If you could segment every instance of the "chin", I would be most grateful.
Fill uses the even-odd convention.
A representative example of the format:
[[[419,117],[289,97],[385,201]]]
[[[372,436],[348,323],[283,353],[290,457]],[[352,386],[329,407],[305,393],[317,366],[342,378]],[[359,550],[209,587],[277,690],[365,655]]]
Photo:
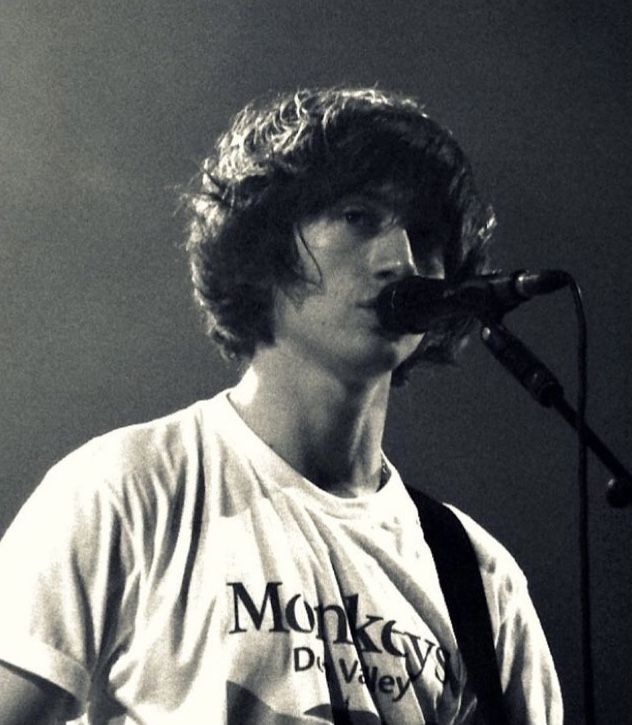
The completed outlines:
[[[382,344],[377,346],[361,359],[357,361],[356,370],[357,374],[361,377],[379,377],[389,375],[410,357],[417,348],[418,344],[414,345],[409,342],[405,345],[401,342],[401,335],[398,341]]]
[[[373,335],[349,340],[347,345],[342,346],[337,349],[334,356],[329,362],[342,378],[350,378],[356,382],[388,376],[412,355],[418,347],[423,335],[403,335],[386,331],[376,328]]]
[[[412,355],[418,348],[424,336],[423,334],[404,334],[381,330],[378,333],[382,343],[382,347],[385,354],[390,354],[395,360],[394,367],[397,367]]]

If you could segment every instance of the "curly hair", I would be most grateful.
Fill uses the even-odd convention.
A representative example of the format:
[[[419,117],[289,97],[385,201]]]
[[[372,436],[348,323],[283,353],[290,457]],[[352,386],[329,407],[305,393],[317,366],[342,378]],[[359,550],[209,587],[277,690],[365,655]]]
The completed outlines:
[[[186,249],[189,256],[195,299],[202,308],[208,332],[227,358],[251,359],[258,345],[274,343],[273,304],[277,289],[288,289],[305,280],[293,232],[294,223],[306,216],[322,211],[346,194],[388,184],[407,200],[419,238],[434,228],[444,229],[441,243],[446,279],[455,281],[487,269],[487,246],[494,224],[493,210],[481,201],[475,187],[470,164],[449,131],[428,117],[417,99],[372,88],[333,88],[299,91],[252,102],[236,115],[229,130],[218,138],[213,153],[207,157],[182,198],[187,215]],[[393,373],[394,385],[406,380],[408,370],[420,362],[451,363],[472,325],[468,320],[444,322],[426,333],[416,353]]]

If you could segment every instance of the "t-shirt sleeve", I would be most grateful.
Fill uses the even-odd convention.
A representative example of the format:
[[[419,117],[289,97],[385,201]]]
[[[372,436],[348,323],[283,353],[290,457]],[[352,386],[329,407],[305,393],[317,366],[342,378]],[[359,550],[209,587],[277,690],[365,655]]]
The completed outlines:
[[[505,609],[498,633],[497,650],[506,702],[512,716],[511,722],[517,725],[563,725],[563,708],[559,683],[547,641],[524,579],[512,592]]]
[[[82,712],[89,694],[94,671],[126,634],[117,627],[121,612],[133,596],[134,580],[131,564],[131,548],[115,496],[100,473],[98,460],[93,460],[88,449],[70,455],[51,470],[24,505],[0,542],[0,580],[2,584],[0,603],[0,660],[46,679],[72,694],[76,702],[75,716]]]
[[[559,683],[551,653],[538,616],[528,590],[527,579],[511,554],[483,528],[460,510],[452,507],[468,531],[478,557],[495,637],[496,651],[508,716],[512,725],[563,725],[563,706]]]

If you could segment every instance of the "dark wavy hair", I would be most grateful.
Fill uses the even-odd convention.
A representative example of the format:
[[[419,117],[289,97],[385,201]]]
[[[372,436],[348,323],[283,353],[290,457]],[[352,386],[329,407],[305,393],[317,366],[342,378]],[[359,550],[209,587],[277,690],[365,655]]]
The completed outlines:
[[[228,131],[221,136],[182,197],[187,217],[186,249],[189,256],[195,298],[203,310],[208,333],[227,357],[249,360],[259,345],[274,343],[273,302],[278,289],[290,290],[305,281],[293,231],[294,224],[303,217],[324,210],[345,194],[387,184],[406,200],[414,233],[422,240],[438,230],[447,280],[456,281],[487,268],[487,248],[494,222],[493,212],[478,196],[469,162],[450,133],[426,115],[417,99],[372,88],[308,89],[252,102],[236,115]],[[418,362],[452,363],[472,324],[467,320],[439,324],[427,333],[415,354],[394,372],[394,385],[406,379],[408,370]]]

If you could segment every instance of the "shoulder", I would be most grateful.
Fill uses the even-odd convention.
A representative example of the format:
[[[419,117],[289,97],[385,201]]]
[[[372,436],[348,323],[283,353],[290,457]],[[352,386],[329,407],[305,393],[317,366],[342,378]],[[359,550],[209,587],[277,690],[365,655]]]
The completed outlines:
[[[115,429],[86,442],[53,465],[44,479],[46,483],[60,487],[78,487],[89,492],[97,488],[106,488],[116,497],[125,495],[125,488],[151,483],[164,485],[179,480],[187,466],[196,466],[203,448],[203,409],[213,401],[199,401],[189,406],[156,419]]]
[[[104,475],[126,473],[132,474],[165,466],[176,464],[181,454],[190,450],[199,444],[201,411],[206,401],[200,401],[188,407],[171,413],[163,417],[115,429],[89,440],[63,458],[53,467],[52,471],[82,471],[88,468],[95,472],[101,471]]]
[[[453,505],[448,506],[458,518],[465,529],[472,544],[477,558],[491,613],[498,627],[518,603],[528,595],[527,581],[524,573],[514,557],[502,543],[470,516]]]
[[[493,574],[506,572],[520,579],[524,579],[523,573],[513,556],[504,545],[487,530],[470,516],[452,504],[446,504],[459,519],[469,536],[479,561],[480,568],[489,574]]]
[[[53,465],[26,501],[3,537],[0,559],[10,561],[13,552],[27,548],[37,558],[66,559],[71,551],[85,560],[87,568],[98,552],[117,549],[126,566],[153,556],[153,552],[177,540],[177,533],[190,525],[200,487],[206,482],[202,473],[205,462],[204,433],[205,409],[213,404],[211,400],[199,402],[160,418],[114,430],[86,442]],[[33,532],[37,532],[47,551],[33,545]]]
[[[89,440],[53,465],[28,501],[26,507],[44,512],[53,510],[69,524],[73,520],[117,520],[123,528],[143,529],[170,517],[170,511],[175,504],[193,496],[200,481],[205,452],[205,437],[204,424],[208,417],[204,411],[213,408],[214,399],[197,402],[185,408],[156,419],[116,429]]]
[[[469,516],[450,505],[463,524],[471,540],[478,559],[494,633],[496,650],[510,721],[533,722],[562,723],[563,709],[559,684],[551,654],[540,622],[528,590],[527,579],[512,555],[499,541]]]

